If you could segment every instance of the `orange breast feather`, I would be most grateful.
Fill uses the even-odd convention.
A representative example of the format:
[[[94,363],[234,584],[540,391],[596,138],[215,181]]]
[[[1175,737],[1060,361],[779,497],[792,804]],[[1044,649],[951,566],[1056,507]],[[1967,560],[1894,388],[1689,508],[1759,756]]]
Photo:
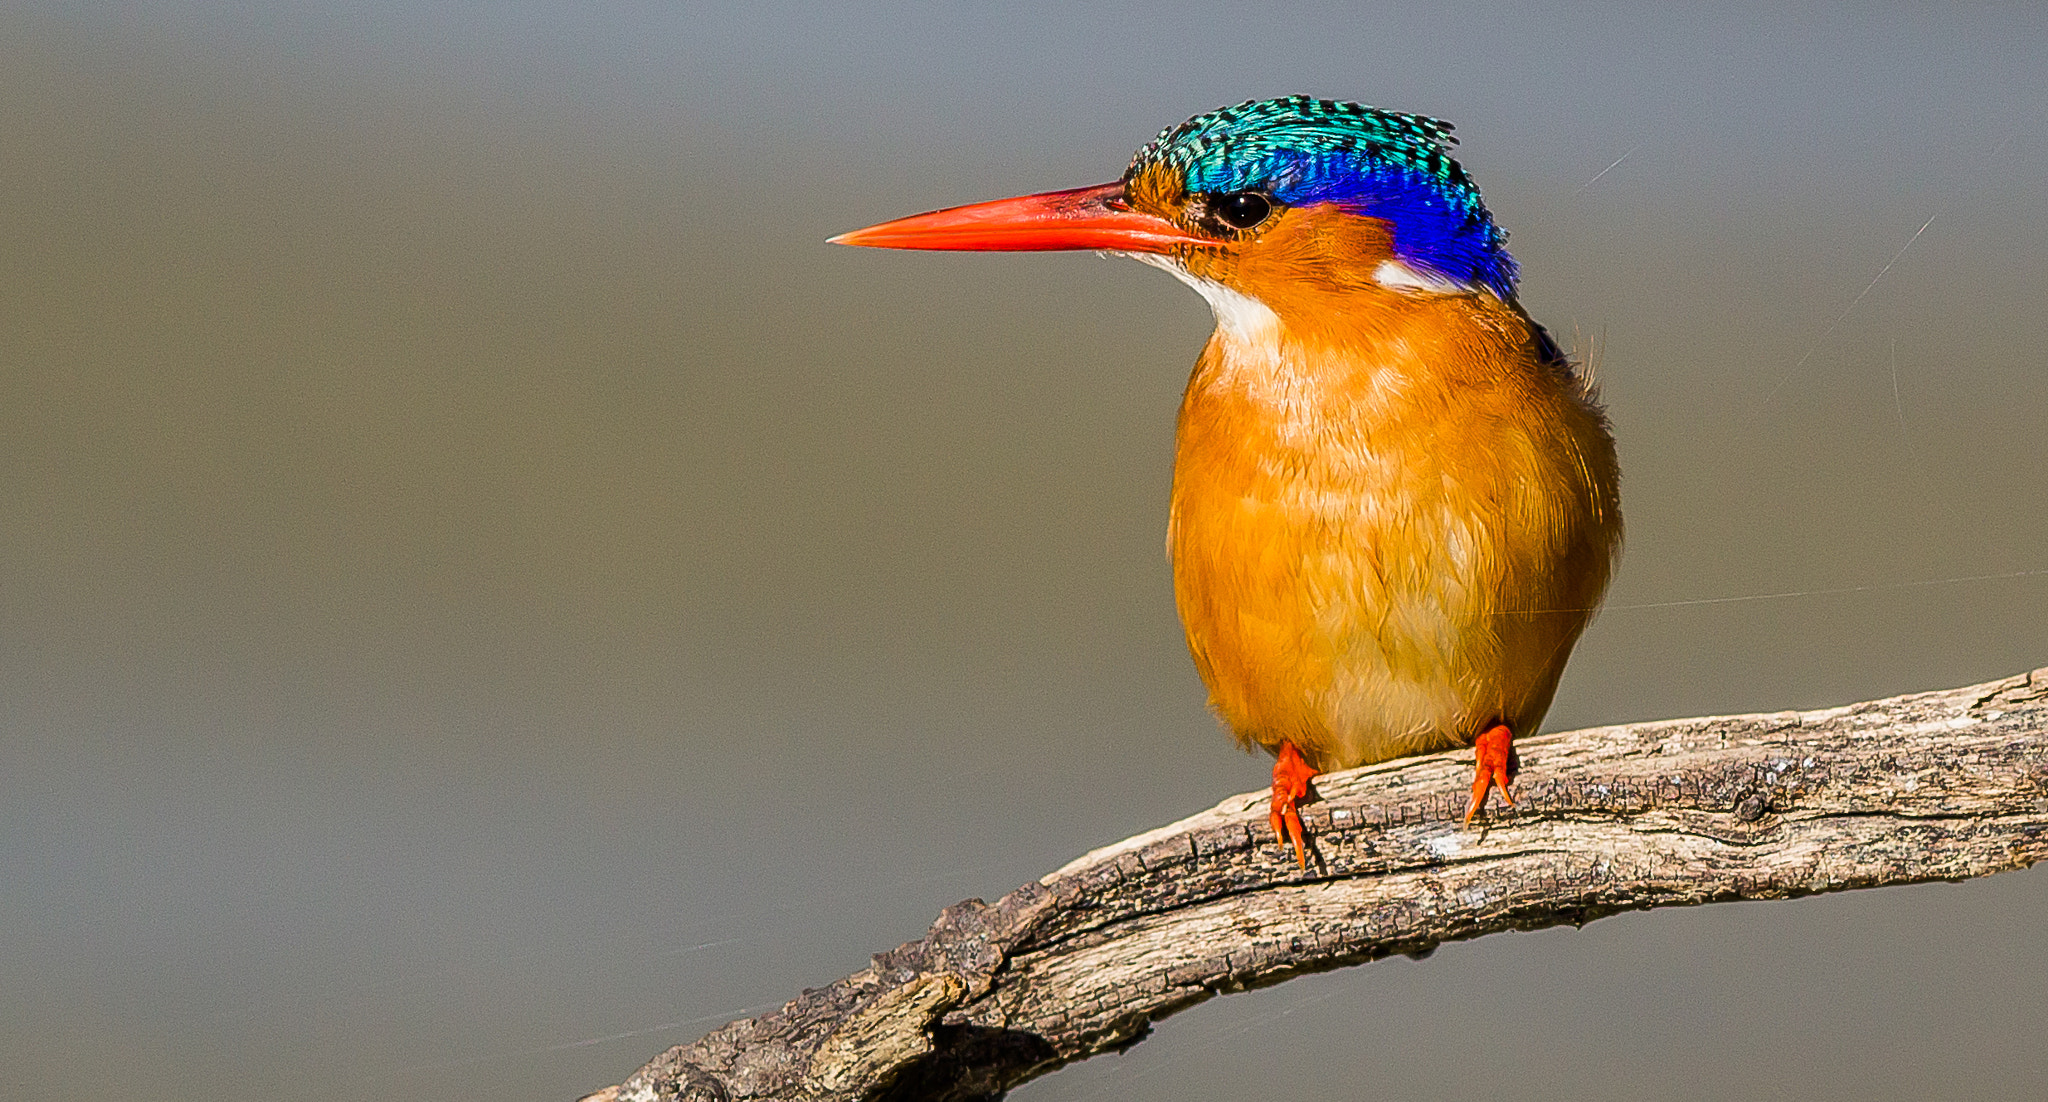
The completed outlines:
[[[1581,380],[1543,358],[1531,324],[1518,308],[1484,295],[1415,294],[1372,286],[1319,284],[1294,270],[1274,274],[1288,296],[1219,328],[1196,366],[1181,409],[1169,540],[1180,615],[1214,708],[1244,742],[1272,747],[1292,740],[1320,771],[1464,745],[1495,721],[1532,733],[1549,704],[1565,661],[1604,589],[1620,536],[1615,455],[1602,417]],[[1236,272],[1232,283],[1256,295],[1259,273]]]

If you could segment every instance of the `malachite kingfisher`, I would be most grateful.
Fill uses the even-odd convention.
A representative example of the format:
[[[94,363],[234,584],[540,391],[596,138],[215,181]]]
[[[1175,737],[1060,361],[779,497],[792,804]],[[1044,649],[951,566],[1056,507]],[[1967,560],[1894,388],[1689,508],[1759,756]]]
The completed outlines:
[[[1549,706],[1568,656],[1601,601],[1622,540],[1616,449],[1594,385],[1517,302],[1518,267],[1472,180],[1450,154],[1452,126],[1432,118],[1298,95],[1219,108],[1167,129],[1137,152],[1118,182],[962,206],[879,224],[831,239],[847,245],[940,250],[1096,250],[1129,256],[1171,272],[1208,300],[1217,326],[1195,365],[1179,411],[1168,536],[1178,614],[1213,708],[1244,745],[1274,753],[1271,827],[1305,867],[1301,805],[1316,773],[1472,745],[1477,755],[1466,825],[1496,786],[1511,805],[1516,733],[1533,733]]]

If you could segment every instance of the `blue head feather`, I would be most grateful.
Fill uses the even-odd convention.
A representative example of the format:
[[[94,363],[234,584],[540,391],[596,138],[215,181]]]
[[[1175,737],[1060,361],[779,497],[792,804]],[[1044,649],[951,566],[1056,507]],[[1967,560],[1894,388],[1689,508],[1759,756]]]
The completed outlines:
[[[1157,165],[1177,174],[1189,194],[1257,191],[1289,207],[1332,202],[1389,224],[1395,256],[1411,267],[1466,286],[1487,288],[1504,300],[1513,296],[1519,269],[1506,248],[1506,233],[1495,224],[1476,187],[1448,151],[1455,142],[1450,124],[1428,117],[1384,111],[1358,104],[1295,96],[1245,103],[1199,115],[1165,131],[1136,154],[1125,179]]]

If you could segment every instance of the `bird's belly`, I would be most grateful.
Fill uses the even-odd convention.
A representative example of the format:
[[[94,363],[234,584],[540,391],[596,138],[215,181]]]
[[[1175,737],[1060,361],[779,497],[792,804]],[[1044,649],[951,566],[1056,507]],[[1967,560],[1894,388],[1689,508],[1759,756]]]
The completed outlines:
[[[1208,456],[1183,452],[1176,474],[1173,546],[1177,598],[1189,643],[1217,711],[1243,740],[1270,746],[1293,741],[1319,769],[1341,768],[1462,745],[1495,721],[1527,729],[1540,719],[1584,614],[1515,617],[1516,610],[1572,608],[1550,582],[1564,573],[1563,551],[1541,517],[1521,521],[1498,487],[1531,482],[1531,472],[1506,471],[1487,478],[1442,467],[1424,449],[1379,455],[1355,447],[1277,457],[1228,447]]]

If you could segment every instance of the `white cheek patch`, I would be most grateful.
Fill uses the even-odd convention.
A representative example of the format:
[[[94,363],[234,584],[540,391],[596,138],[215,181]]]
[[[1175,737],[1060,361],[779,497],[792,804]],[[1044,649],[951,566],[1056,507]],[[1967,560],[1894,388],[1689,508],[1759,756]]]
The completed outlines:
[[[1440,294],[1471,294],[1483,289],[1477,286],[1463,283],[1409,265],[1397,259],[1390,258],[1380,263],[1374,270],[1374,280],[1381,286],[1389,289]]]
[[[1171,258],[1159,254],[1125,252],[1107,254],[1127,257],[1168,272],[1197,291],[1210,305],[1220,329],[1230,338],[1241,341],[1269,335],[1278,324],[1277,315],[1262,303],[1220,283],[1194,276]],[[1380,286],[1392,290],[1433,294],[1472,294],[1489,291],[1485,286],[1461,282],[1389,257],[1374,269],[1373,278]]]

